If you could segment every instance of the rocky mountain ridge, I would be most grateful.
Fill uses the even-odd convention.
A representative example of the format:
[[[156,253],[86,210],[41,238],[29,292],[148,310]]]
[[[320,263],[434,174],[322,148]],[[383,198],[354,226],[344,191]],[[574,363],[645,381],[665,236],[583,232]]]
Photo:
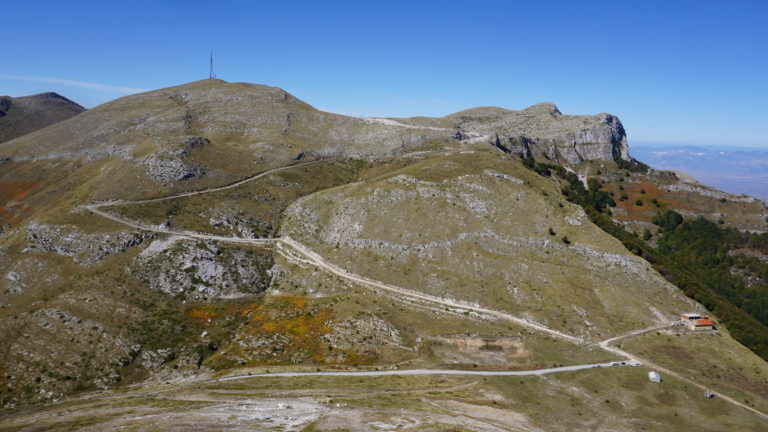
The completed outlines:
[[[439,145],[457,140],[495,143],[499,149],[528,156],[535,155],[576,167],[590,161],[608,161],[617,156],[629,160],[624,130],[617,118],[609,115],[585,116],[562,116],[553,104],[540,104],[521,111],[478,108],[437,119],[417,118],[405,119],[357,118],[319,111],[279,88],[243,83],[231,83],[208,79],[170,88],[124,97],[89,110],[73,122],[60,123],[0,145],[0,160],[5,161],[6,172],[28,166],[84,166],[78,171],[101,164],[110,166],[92,175],[91,199],[116,199],[128,189],[135,196],[150,196],[160,189],[166,193],[224,183],[304,157],[336,157],[372,159],[393,156],[427,144]],[[16,177],[36,178],[35,173],[21,174],[17,170]]]
[[[590,161],[608,161],[618,158],[631,161],[625,130],[618,117],[605,113],[590,116],[562,114],[555,104],[548,102],[543,102],[521,110],[512,110],[496,107],[476,107],[438,118],[426,118],[422,117],[397,119],[407,124],[430,125],[456,129],[456,136],[460,137],[468,131],[490,137],[492,143],[503,151],[528,157],[533,156],[543,158],[555,163],[576,167]]]
[[[626,430],[652,424],[667,428],[681,423],[671,411],[689,409],[707,418],[715,429],[735,420],[716,416],[739,405],[720,405],[712,413],[686,389],[699,387],[688,376],[738,375],[734,380],[710,380],[716,390],[757,412],[768,408],[767,365],[721,330],[703,350],[712,364],[690,361],[686,376],[664,375],[671,387],[649,389],[644,368],[590,368],[621,357],[699,359],[688,340],[695,337],[668,325],[682,312],[707,312],[642,259],[592,222],[583,207],[562,195],[566,180],[549,172],[546,163],[559,162],[563,173],[576,172],[587,186],[613,192],[618,203],[612,210],[615,220],[647,225],[658,209],[683,205],[689,212],[734,214],[755,203],[701,195],[701,209],[676,202],[678,196],[702,191],[674,188],[679,179],[645,170],[629,157],[624,129],[615,115],[567,116],[547,102],[519,111],[479,107],[441,118],[356,118],[318,111],[280,88],[205,80],[127,97],[94,108],[70,120],[0,144],[0,217],[0,399],[13,425],[26,424],[19,407],[65,399],[73,393],[147,383],[170,392],[199,378],[280,370],[437,369],[516,372],[581,365],[571,378],[541,380],[534,394],[567,395],[571,400],[543,403],[549,411],[570,410],[568,425],[595,429],[589,419],[610,408],[606,429]],[[520,408],[533,429],[552,430],[565,423],[517,402],[529,389],[515,379],[504,384],[456,382],[454,395],[431,396],[432,383],[405,410],[416,426],[442,430],[444,424],[425,413],[453,416],[443,405],[461,403],[476,407],[501,404],[494,416]],[[342,397],[350,389],[303,389],[303,397],[334,412],[372,402],[360,416],[396,421],[373,400]],[[657,332],[631,352],[604,348],[613,340]],[[68,427],[114,424],[130,421],[107,416],[102,419],[74,419]],[[759,431],[761,417],[744,417],[734,426]],[[173,409],[188,410],[188,394],[181,394]],[[255,400],[264,398],[245,385],[237,390]],[[52,425],[62,421],[35,410]],[[471,430],[498,430],[469,422]],[[319,427],[322,421],[291,428]],[[670,409],[670,397],[681,404]]]
[[[541,103],[519,111],[504,110],[470,109],[447,117],[454,119],[459,127],[495,135],[497,145],[513,153],[521,154],[527,156],[541,156],[556,163],[572,166],[577,166],[587,161],[608,161],[617,157],[629,161],[629,152],[626,135],[623,125],[617,117],[609,114],[600,114],[593,116],[565,116],[553,103]]]
[[[116,154],[129,158],[151,136],[172,134],[179,138],[167,140],[183,142],[189,136],[199,135],[214,141],[225,138],[230,141],[281,141],[290,146],[294,142],[315,142],[307,150],[322,156],[360,157],[381,155],[433,139],[450,137],[456,128],[463,129],[466,138],[497,133],[509,139],[515,137],[529,143],[547,143],[551,146],[612,145],[607,153],[591,152],[574,157],[572,151],[562,150],[564,162],[577,164],[581,161],[595,159],[610,160],[615,154],[627,159],[626,139],[623,127],[616,117],[605,114],[594,116],[565,116],[551,103],[538,104],[521,111],[475,108],[438,119],[387,119],[351,117],[318,111],[279,88],[241,83],[228,83],[218,80],[204,80],[184,85],[125,97],[92,109],[75,125],[62,125],[48,131],[44,136],[27,138],[3,147],[3,156],[17,160],[55,158],[75,159],[84,156],[91,158]],[[50,148],[48,137],[59,136],[63,147]],[[539,151],[556,159],[561,156],[551,147]],[[196,127],[197,120],[204,122],[204,126]]]

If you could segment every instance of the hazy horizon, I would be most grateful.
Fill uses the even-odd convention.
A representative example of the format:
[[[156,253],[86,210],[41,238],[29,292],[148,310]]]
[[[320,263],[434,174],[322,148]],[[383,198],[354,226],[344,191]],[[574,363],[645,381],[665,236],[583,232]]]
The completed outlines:
[[[636,143],[630,145],[630,155],[656,169],[680,171],[686,173],[702,183],[730,193],[745,194],[764,199],[768,198],[768,148],[759,148],[719,145],[684,145],[678,144],[656,145],[640,145]]]

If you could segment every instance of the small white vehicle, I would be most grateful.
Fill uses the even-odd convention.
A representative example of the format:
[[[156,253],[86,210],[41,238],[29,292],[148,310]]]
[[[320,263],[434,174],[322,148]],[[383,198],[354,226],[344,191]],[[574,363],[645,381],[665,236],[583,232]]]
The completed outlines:
[[[619,366],[622,364],[619,362],[611,362],[610,365],[613,366]]]

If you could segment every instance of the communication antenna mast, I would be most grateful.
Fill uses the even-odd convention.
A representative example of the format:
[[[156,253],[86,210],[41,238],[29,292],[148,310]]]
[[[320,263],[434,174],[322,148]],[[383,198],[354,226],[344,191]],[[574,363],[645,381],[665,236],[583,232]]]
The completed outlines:
[[[213,63],[213,52],[211,49],[210,56],[210,61],[209,78],[212,79],[216,78],[216,75],[214,74]]]

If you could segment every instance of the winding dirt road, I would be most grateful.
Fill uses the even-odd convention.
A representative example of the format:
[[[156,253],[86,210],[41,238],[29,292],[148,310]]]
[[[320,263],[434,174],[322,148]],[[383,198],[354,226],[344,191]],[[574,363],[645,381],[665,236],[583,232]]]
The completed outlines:
[[[416,292],[363,277],[326,262],[321,256],[302,244],[289,237],[280,237],[278,249],[282,246],[287,246],[300,254],[305,258],[305,262],[316,266],[330,273],[362,285],[390,292],[401,296],[463,310],[493,317],[512,322],[530,329],[545,333],[578,344],[585,343],[582,339],[561,332],[523,319],[507,313],[495,310],[467,304],[455,300],[451,300]]]
[[[668,324],[661,326],[655,326],[644,329],[632,331],[600,342],[598,345],[603,349],[614,354],[639,362],[650,368],[654,369],[668,375],[676,378],[702,390],[702,392],[707,391],[711,392],[713,395],[730,403],[750,411],[760,417],[768,420],[768,414],[762,412],[750,406],[696,382],[678,373],[616,347],[609,345],[612,343],[621,339],[638,335],[644,333],[670,327]]]
[[[291,260],[303,262],[317,267],[327,272],[372,289],[378,289],[410,299],[427,302],[508,321],[576,344],[585,344],[584,340],[504,312],[469,304],[455,300],[451,300],[416,292],[363,277],[329,263],[320,255],[314,252],[307,246],[289,237],[261,239],[221,236],[189,231],[175,230],[161,226],[153,226],[143,225],[103,211],[104,207],[132,205],[156,202],[215,192],[233,188],[277,172],[313,164],[321,162],[319,160],[272,169],[229,185],[157,198],[130,201],[122,200],[82,205],[81,207],[103,217],[134,229],[204,240],[259,246],[276,246],[276,251]]]
[[[606,362],[604,363],[598,363],[528,370],[512,371],[455,370],[425,369],[403,369],[380,371],[328,371],[306,372],[280,372],[230,376],[214,380],[216,381],[224,381],[263,377],[295,377],[318,376],[347,376],[364,377],[381,376],[402,375],[406,376],[415,375],[450,375],[473,376],[521,376],[542,375],[565,372],[616,366],[614,363],[620,362]]]
[[[222,236],[143,225],[105,212],[102,208],[120,205],[130,205],[163,201],[221,191],[234,188],[277,172],[322,162],[317,160],[272,169],[228,185],[189,192],[158,198],[130,201],[121,200],[83,205],[81,207],[110,220],[134,229],[198,239],[238,244],[275,247],[276,251],[291,261],[296,261],[315,266],[329,273],[374,290],[380,289],[407,299],[421,301],[474,313],[483,316],[500,319],[577,344],[587,344],[585,340],[547,327],[504,312],[417,292],[363,277],[330,263],[307,246],[289,237],[258,239]],[[282,376],[286,377],[324,375],[351,376],[410,375],[437,375],[441,374],[464,375],[538,375],[603,367],[608,367],[612,363],[602,363],[523,371],[477,371],[429,370],[357,371],[310,372],[305,373],[291,372],[249,375],[222,378],[218,380],[228,380],[270,376]],[[658,325],[633,331],[601,341],[597,345],[606,351],[632,361],[638,362],[681,380],[703,390],[712,390],[675,372],[613,346],[611,344],[621,339],[664,328],[669,325]],[[743,408],[763,418],[768,419],[768,415],[756,409],[718,392],[712,391],[714,395],[730,403]]]

